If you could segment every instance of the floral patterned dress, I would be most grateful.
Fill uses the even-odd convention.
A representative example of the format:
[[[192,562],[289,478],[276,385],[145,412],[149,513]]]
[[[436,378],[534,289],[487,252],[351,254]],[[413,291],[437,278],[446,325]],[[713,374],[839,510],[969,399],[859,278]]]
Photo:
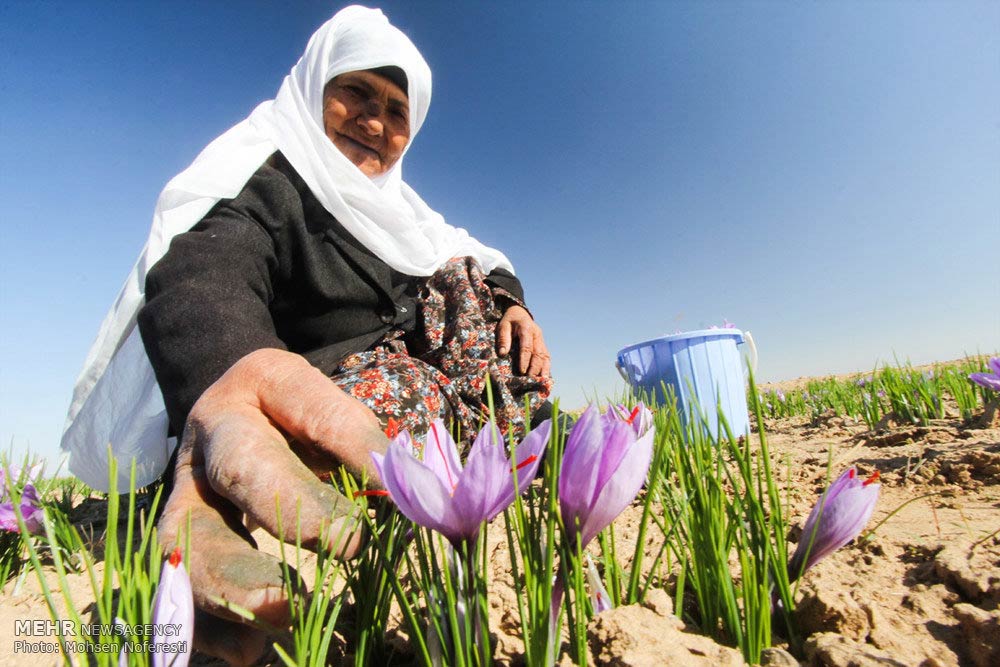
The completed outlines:
[[[432,421],[440,418],[457,430],[461,442],[468,448],[482,424],[490,415],[487,388],[489,383],[492,396],[494,418],[504,435],[511,431],[517,439],[523,436],[530,418],[550,394],[552,382],[550,378],[514,374],[510,356],[498,357],[496,350],[496,328],[503,314],[494,302],[498,292],[515,304],[524,305],[508,292],[489,288],[478,264],[470,258],[453,258],[427,279],[421,290],[417,317],[419,333],[405,338],[401,330],[392,330],[371,349],[345,357],[332,376],[333,382],[371,408],[387,430],[409,430],[416,440],[422,440]]]

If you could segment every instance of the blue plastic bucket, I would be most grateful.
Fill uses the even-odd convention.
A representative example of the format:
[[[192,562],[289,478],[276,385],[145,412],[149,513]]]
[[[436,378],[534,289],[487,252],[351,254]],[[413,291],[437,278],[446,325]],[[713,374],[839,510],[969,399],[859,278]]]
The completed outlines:
[[[731,328],[692,331],[667,336],[629,346],[618,352],[616,365],[623,377],[635,390],[647,392],[663,404],[669,399],[664,393],[664,386],[671,388],[677,399],[679,413],[686,424],[701,424],[711,436],[717,438],[719,434],[719,407],[734,436],[749,435],[750,427],[746,398],[744,360],[737,346],[745,343],[743,331]],[[755,357],[755,350],[750,353]]]

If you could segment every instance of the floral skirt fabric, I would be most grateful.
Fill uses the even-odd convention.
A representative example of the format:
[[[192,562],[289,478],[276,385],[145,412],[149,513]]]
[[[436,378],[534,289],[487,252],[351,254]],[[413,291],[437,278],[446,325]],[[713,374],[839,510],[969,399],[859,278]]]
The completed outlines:
[[[517,439],[524,435],[532,413],[545,401],[551,389],[551,378],[516,375],[512,369],[510,357],[498,357],[496,350],[496,328],[502,315],[478,265],[470,258],[454,258],[426,280],[417,314],[419,339],[405,342],[403,331],[390,331],[373,349],[347,356],[331,377],[336,384],[371,408],[387,430],[409,430],[418,447],[433,420],[441,418],[459,434],[460,443],[467,450],[481,426],[490,415],[487,388],[490,384],[495,420],[503,433],[512,432]]]

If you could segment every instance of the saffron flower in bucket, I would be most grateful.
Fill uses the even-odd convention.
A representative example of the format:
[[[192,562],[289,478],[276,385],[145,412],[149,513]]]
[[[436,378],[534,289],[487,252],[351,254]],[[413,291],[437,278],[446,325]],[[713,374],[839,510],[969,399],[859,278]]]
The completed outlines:
[[[828,555],[856,537],[868,522],[873,512],[879,493],[878,470],[864,482],[857,477],[856,469],[852,466],[833,482],[823,494],[806,521],[797,547],[788,565],[789,579],[794,582],[803,572]]]
[[[594,405],[587,408],[573,427],[566,442],[558,485],[561,518],[567,533],[583,547],[606,527],[632,502],[644,483],[652,457],[654,432],[649,411],[641,404],[625,415],[624,411],[616,406],[602,416]]]
[[[1000,392],[1000,357],[993,357],[987,363],[992,372],[972,373],[968,376],[971,381],[985,388]]]
[[[153,667],[183,667],[189,663],[194,624],[194,605],[190,579],[183,563],[180,547],[176,547],[163,565],[153,605],[152,622],[155,630],[152,638],[153,652],[151,663]],[[167,635],[161,633],[169,627],[174,634]]]
[[[423,450],[423,461],[417,457],[410,434],[404,430],[392,440],[385,455],[373,453],[372,458],[388,494],[402,514],[419,525],[429,528],[443,535],[456,547],[463,542],[472,542],[477,538],[481,524],[490,521],[511,504],[517,494],[523,492],[535,477],[551,428],[551,422],[547,420],[530,432],[516,448],[517,463],[513,463],[507,455],[503,437],[496,425],[490,422],[477,435],[463,468],[456,444],[441,419],[431,424]],[[516,490],[513,483],[516,473],[518,483]]]

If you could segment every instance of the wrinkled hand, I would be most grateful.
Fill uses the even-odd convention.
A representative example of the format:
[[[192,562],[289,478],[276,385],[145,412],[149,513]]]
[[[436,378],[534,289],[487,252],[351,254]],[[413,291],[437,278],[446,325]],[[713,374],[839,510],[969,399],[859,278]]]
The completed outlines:
[[[525,308],[515,305],[507,309],[497,327],[496,331],[498,354],[503,357],[511,351],[512,343],[516,342],[518,358],[512,361],[518,373],[536,376],[549,377],[551,369],[551,359],[544,341],[542,331]]]
[[[243,512],[277,538],[294,542],[298,533],[304,545],[316,549],[323,535],[333,553],[350,558],[362,545],[353,502],[319,480],[316,473],[333,471],[341,462],[355,472],[364,468],[377,481],[368,453],[386,450],[388,442],[375,415],[298,355],[280,350],[259,350],[242,358],[199,398],[188,417],[175,471],[175,484],[158,525],[161,544],[167,549],[191,539],[190,572],[197,613],[195,648],[237,664],[250,664],[264,652],[266,635],[262,630],[236,622],[238,617],[226,608],[226,601],[253,612],[260,622],[280,628],[288,624],[288,607],[279,560],[261,552],[241,520]],[[296,443],[290,447],[286,434]]]

